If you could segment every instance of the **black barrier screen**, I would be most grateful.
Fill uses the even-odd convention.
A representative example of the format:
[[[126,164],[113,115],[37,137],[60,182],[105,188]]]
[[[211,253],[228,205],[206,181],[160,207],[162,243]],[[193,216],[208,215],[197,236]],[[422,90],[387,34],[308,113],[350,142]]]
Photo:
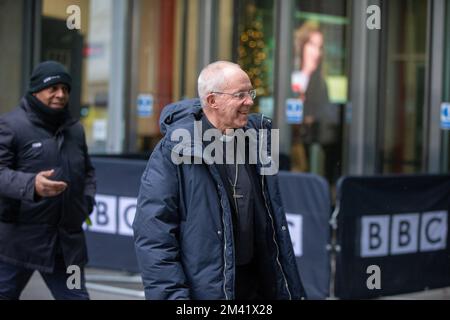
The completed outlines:
[[[92,162],[96,169],[97,183],[96,207],[91,216],[92,226],[85,226],[89,258],[89,266],[94,267],[135,272],[139,272],[136,259],[133,239],[132,224],[136,210],[136,205],[141,176],[145,169],[146,161],[125,159],[97,158],[93,157]]]
[[[299,272],[306,292],[309,299],[324,299],[329,296],[330,276],[330,256],[327,246],[330,242],[330,234],[329,221],[331,210],[330,190],[328,184],[325,179],[314,174],[279,172],[279,181],[280,191],[289,226],[289,230],[295,253]]]
[[[419,176],[345,177],[338,182],[338,201],[339,205],[338,226],[338,242],[340,250],[337,255],[335,296],[346,299],[366,298],[420,291],[433,288],[440,288],[450,285],[450,255],[448,233],[449,222],[448,215],[450,204],[450,176]]]

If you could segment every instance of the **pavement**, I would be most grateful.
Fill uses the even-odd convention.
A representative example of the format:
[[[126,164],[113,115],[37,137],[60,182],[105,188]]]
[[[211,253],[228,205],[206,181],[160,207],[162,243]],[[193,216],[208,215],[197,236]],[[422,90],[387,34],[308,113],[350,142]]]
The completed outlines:
[[[144,295],[142,283],[139,275],[102,269],[86,268],[85,270],[87,283],[86,284],[91,300],[144,300]],[[20,300],[53,300],[52,296],[39,273],[35,272],[22,293]]]
[[[419,292],[399,295],[390,296],[386,297],[379,298],[379,299],[384,300],[450,300],[450,287],[445,287],[447,288],[436,289]]]
[[[86,268],[87,287],[91,300],[144,300],[143,286],[139,275],[102,269]],[[53,299],[42,278],[38,272],[35,272],[30,281],[24,290],[21,296],[21,300],[53,300]],[[382,300],[450,300],[450,287],[445,288],[430,290],[419,292],[392,296],[380,298]]]

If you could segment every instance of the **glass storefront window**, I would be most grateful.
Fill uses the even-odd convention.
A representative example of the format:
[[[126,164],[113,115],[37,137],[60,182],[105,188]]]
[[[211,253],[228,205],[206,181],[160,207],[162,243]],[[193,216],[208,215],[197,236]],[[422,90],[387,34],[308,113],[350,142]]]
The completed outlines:
[[[450,4],[447,0],[446,8],[445,21],[445,29],[444,33],[445,44],[444,66],[445,64],[443,75],[443,102],[450,103]],[[450,130],[443,131],[442,140],[442,155],[441,162],[442,172],[446,173],[450,172]]]
[[[330,182],[334,182],[341,175],[342,117],[342,111],[348,95],[348,72],[347,67],[349,54],[346,44],[349,22],[347,14],[347,0],[336,1],[296,0],[295,4],[293,29],[292,34],[292,52],[290,82],[291,86],[289,98],[286,104],[286,120],[291,130],[291,146],[290,155],[292,171],[307,172],[312,172],[326,177]]]
[[[236,61],[247,73],[257,93],[257,97],[252,111],[262,113],[269,117],[273,117],[273,108],[274,104],[273,95],[274,49],[274,0],[268,0],[259,1],[251,0],[243,0],[238,2],[238,7],[236,11],[238,13],[237,36]]]
[[[9,0],[7,1],[0,1],[0,47],[2,50],[0,61],[0,68],[2,76],[0,78],[0,114],[4,113],[13,109],[18,103],[22,94],[22,74],[20,71],[23,66],[22,61],[22,36],[23,28],[22,17],[24,10],[24,1],[17,1]]]
[[[131,63],[131,100],[128,107],[130,111],[129,152],[146,154],[151,151],[161,138],[159,123],[160,113],[164,106],[172,102],[185,98],[194,98],[198,95],[196,91],[198,72],[197,68],[199,5],[200,1],[159,0],[145,1],[139,0],[134,2],[134,7],[132,20],[133,28],[132,32],[133,48]]]
[[[388,25],[387,56],[384,79],[386,87],[381,104],[384,116],[381,125],[384,135],[382,143],[382,173],[416,173],[422,171],[423,129],[423,118],[427,51],[427,16],[428,8],[426,0],[411,0],[409,1],[388,1]]]
[[[44,0],[42,5],[41,54],[41,60],[56,60],[64,64],[72,75],[73,83],[70,99],[70,107],[73,117],[81,117],[81,121],[85,128],[89,152],[94,154],[111,153],[107,144],[108,132],[108,118],[111,112],[110,108],[109,93],[111,82],[111,71],[114,67],[111,58],[113,35],[112,28],[113,2],[108,0],[88,0],[84,1],[52,0]],[[81,28],[72,30],[67,28],[66,23],[68,16],[66,9],[72,5],[76,5],[80,8]]]

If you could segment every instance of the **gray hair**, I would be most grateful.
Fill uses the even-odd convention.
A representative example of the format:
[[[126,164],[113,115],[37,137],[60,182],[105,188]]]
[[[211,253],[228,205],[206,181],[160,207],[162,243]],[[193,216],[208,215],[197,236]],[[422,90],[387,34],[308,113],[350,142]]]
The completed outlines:
[[[237,69],[243,70],[239,65],[228,61],[217,61],[206,66],[201,72],[198,78],[198,94],[203,108],[206,104],[206,96],[210,93],[216,91],[221,91],[228,84],[227,80],[229,74]]]

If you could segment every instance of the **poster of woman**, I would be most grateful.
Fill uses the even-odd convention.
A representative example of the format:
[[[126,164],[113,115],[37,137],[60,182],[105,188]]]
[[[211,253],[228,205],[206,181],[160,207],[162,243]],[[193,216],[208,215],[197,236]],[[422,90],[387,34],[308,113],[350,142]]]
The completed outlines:
[[[294,31],[293,48],[294,55],[293,64],[294,66],[291,75],[291,87],[292,97],[300,100],[303,107],[303,117],[299,124],[292,124],[292,134],[291,171],[312,172],[325,175],[325,167],[326,157],[325,148],[336,141],[334,126],[329,116],[331,108],[328,90],[322,66],[323,65],[325,40],[324,34],[319,24],[314,21],[306,21]]]

